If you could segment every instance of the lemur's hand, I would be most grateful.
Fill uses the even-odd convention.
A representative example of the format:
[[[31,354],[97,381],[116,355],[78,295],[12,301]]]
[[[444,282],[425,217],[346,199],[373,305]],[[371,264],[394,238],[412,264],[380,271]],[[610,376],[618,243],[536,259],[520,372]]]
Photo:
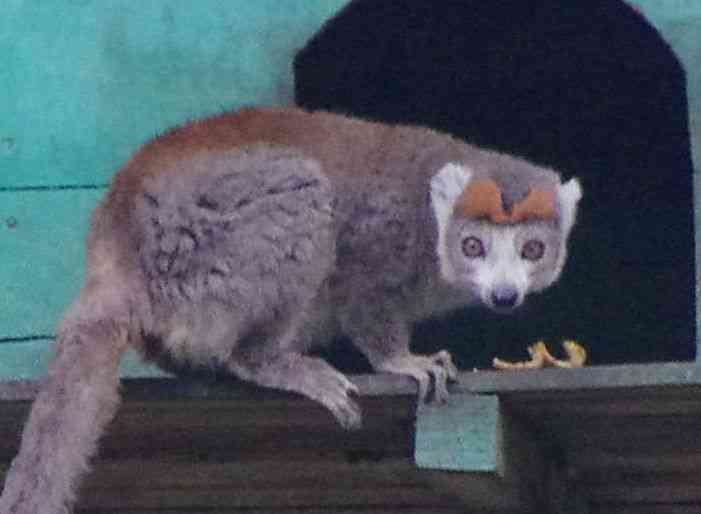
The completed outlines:
[[[379,365],[378,369],[382,371],[411,376],[418,382],[419,389],[418,396],[420,402],[427,402],[431,381],[434,385],[432,401],[443,403],[448,400],[449,395],[447,383],[457,379],[458,370],[452,361],[449,351],[443,350],[431,355],[408,354],[389,358]]]

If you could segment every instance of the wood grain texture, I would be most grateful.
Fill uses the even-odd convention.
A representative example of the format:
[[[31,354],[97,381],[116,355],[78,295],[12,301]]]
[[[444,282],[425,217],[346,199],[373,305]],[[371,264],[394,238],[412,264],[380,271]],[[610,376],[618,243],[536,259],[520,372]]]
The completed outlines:
[[[593,514],[620,513],[689,514],[701,511],[701,392],[696,365],[661,364],[590,369],[592,376],[585,380],[584,372],[551,374],[542,370],[517,374],[471,373],[455,391],[445,413],[451,423],[439,420],[443,409],[420,408],[417,415],[413,386],[403,378],[383,375],[352,377],[360,386],[366,426],[359,432],[343,432],[323,408],[295,395],[255,388],[235,381],[152,379],[125,379],[123,387],[125,402],[103,443],[94,473],[85,486],[84,513],[164,514],[218,512],[337,512],[360,514],[476,511],[521,514],[525,512]],[[439,448],[423,448],[436,453],[464,450],[492,440],[495,469],[471,469],[464,472],[418,469],[413,453],[422,446],[415,433],[416,423],[422,430],[434,426],[443,431],[435,440]],[[0,462],[6,467],[16,450],[19,435],[29,403],[38,390],[36,381],[22,381],[0,384]],[[480,423],[497,432],[488,436],[462,428],[481,425],[471,418],[485,414],[475,404],[497,411],[497,422]],[[464,391],[465,387],[499,397],[484,398]],[[420,420],[425,413],[434,418],[430,424]]]
[[[527,503],[552,512],[587,512],[595,507],[603,512],[637,508],[642,512],[670,512],[684,508],[691,509],[701,505],[701,440],[701,368],[695,364],[664,363],[648,365],[599,367],[576,370],[543,370],[519,373],[477,373],[463,374],[451,400],[472,402],[467,392],[499,395],[499,419],[513,428],[497,432],[513,438],[511,443],[502,437],[497,442],[496,451],[516,464],[522,484],[531,482],[524,490],[534,493]],[[443,451],[452,455],[459,447],[448,439],[433,436],[441,441],[435,455]],[[439,420],[433,420],[438,436],[443,434],[439,412]],[[452,421],[452,414],[448,411],[444,422]],[[478,446],[484,440],[472,437]],[[465,421],[466,426],[472,426],[474,421]]]
[[[366,423],[359,432],[342,432],[327,411],[312,402],[294,395],[242,387],[227,400],[198,393],[197,398],[180,397],[176,394],[161,394],[147,398],[141,382],[132,393],[131,382],[125,384],[125,403],[103,442],[95,470],[84,488],[81,508],[89,512],[194,512],[214,509],[218,512],[274,512],[287,510],[385,512],[417,509],[427,512],[453,511],[461,504],[454,495],[435,487],[418,474],[413,462],[414,399],[410,396],[361,398]],[[3,401],[0,419],[0,459],[7,464],[15,450],[28,401]],[[30,397],[34,394],[26,384],[22,387],[15,383],[17,392]]]

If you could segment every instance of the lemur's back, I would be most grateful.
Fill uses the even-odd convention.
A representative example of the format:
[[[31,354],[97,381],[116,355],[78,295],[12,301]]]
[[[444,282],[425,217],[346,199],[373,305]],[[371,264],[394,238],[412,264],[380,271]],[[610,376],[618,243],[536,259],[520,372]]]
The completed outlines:
[[[319,163],[322,173],[332,181],[334,192],[342,197],[358,193],[364,186],[374,188],[371,183],[384,182],[388,188],[418,190],[416,181],[427,181],[435,166],[452,156],[458,160],[468,147],[448,136],[424,128],[386,125],[324,112],[309,112],[293,108],[249,108],[225,113],[179,126],[148,142],[118,171],[108,194],[95,215],[89,245],[88,262],[93,254],[125,254],[121,260],[132,268],[139,265],[130,249],[134,246],[134,237],[141,239],[138,224],[143,221],[135,217],[140,202],[151,188],[184,190],[193,187],[188,182],[196,175],[216,174],[202,161],[234,159],[236,153],[254,146],[267,146],[278,149],[290,149]],[[124,239],[109,251],[99,249],[115,238]]]
[[[139,203],[148,192],[150,186],[175,189],[190,186],[183,184],[208,165],[194,166],[194,160],[206,161],[211,158],[222,160],[222,154],[230,154],[247,146],[264,143],[273,146],[292,147],[323,162],[326,173],[353,167],[367,169],[352,162],[351,155],[368,155],[367,151],[357,151],[362,147],[371,148],[380,133],[389,130],[386,126],[342,118],[332,114],[308,112],[296,109],[247,108],[194,121],[172,129],[143,145],[115,175],[110,190],[93,215],[92,229],[88,237],[88,269],[96,269],[98,261],[104,263],[104,267],[132,277],[138,275],[141,264],[134,252],[135,242],[143,237],[141,221],[136,214],[139,210]]]
[[[225,151],[258,143],[265,143],[275,146],[293,147],[321,161],[327,173],[341,172],[352,167],[357,172],[373,172],[368,167],[362,166],[362,160],[369,159],[381,148],[394,129],[390,126],[342,117],[330,113],[318,112],[312,113],[297,109],[256,109],[250,108],[215,116],[183,125],[156,138],[142,147],[116,176],[116,187],[127,184],[131,187],[145,177],[165,173],[188,173],[187,169],[176,166],[178,161],[204,151],[216,152]]]
[[[145,144],[115,176],[111,194],[131,196],[142,191],[144,180],[157,176],[175,174],[183,176],[193,172],[192,168],[183,163],[202,152],[221,153],[262,143],[275,147],[289,147],[319,162],[324,174],[333,179],[348,177],[355,180],[384,177],[394,180],[426,179],[447,161],[462,162],[469,161],[476,175],[500,173],[505,170],[513,170],[506,182],[537,182],[546,179],[552,181],[556,175],[519,159],[475,147],[444,134],[424,127],[389,125],[347,117],[322,111],[310,112],[295,108],[248,108],[191,122],[173,129]]]

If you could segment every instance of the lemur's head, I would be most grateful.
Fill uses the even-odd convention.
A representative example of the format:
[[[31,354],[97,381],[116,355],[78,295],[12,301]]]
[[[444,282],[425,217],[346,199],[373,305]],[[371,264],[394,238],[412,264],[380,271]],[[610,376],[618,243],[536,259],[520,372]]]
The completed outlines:
[[[567,254],[567,239],[575,220],[578,201],[581,197],[581,187],[575,178],[563,184],[554,172],[533,166],[521,160],[501,156],[494,170],[477,172],[462,164],[454,163],[447,164],[431,179],[431,201],[438,228],[437,253],[442,278],[453,286],[468,290],[478,296],[483,304],[495,310],[508,312],[522,304],[527,293],[540,291],[554,283],[561,273]]]

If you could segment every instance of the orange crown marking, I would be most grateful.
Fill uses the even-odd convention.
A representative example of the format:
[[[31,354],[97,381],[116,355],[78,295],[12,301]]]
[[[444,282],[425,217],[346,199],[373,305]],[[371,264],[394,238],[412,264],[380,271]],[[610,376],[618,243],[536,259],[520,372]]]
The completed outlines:
[[[457,215],[465,217],[486,219],[495,224],[505,224],[516,223],[532,219],[551,219],[555,217],[555,192],[537,189],[531,190],[525,198],[513,206],[510,215],[504,211],[501,191],[496,183],[491,179],[483,179],[474,181],[468,185],[455,203],[454,211]]]

